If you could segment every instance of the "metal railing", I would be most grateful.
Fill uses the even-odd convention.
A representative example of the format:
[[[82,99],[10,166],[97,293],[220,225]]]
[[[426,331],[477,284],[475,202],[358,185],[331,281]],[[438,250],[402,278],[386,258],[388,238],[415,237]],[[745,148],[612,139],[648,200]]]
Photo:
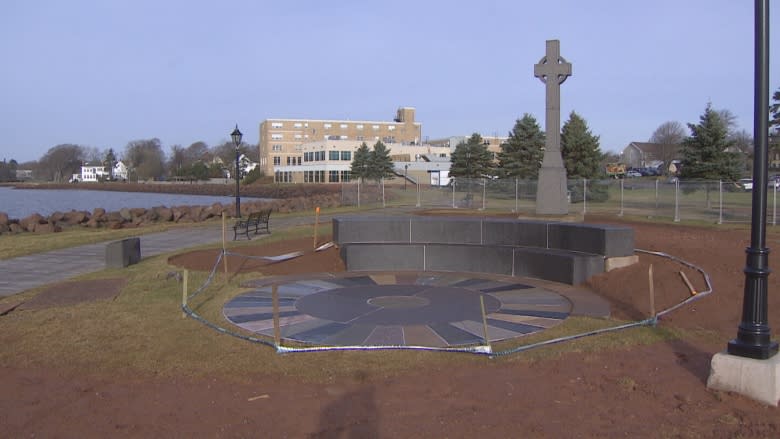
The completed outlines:
[[[632,178],[634,179],[568,180],[569,213],[598,214],[613,214],[619,216],[640,216],[678,221],[702,221],[716,223],[749,223],[751,218],[752,194],[735,181],[683,181],[665,178]],[[342,193],[342,204],[364,207],[394,207],[445,208],[502,211],[521,214],[535,214],[537,181],[516,179],[475,179],[453,178],[447,186],[436,186],[389,180],[343,183],[341,187]],[[768,189],[767,210],[767,224],[777,225],[777,194],[780,186],[771,181]]]

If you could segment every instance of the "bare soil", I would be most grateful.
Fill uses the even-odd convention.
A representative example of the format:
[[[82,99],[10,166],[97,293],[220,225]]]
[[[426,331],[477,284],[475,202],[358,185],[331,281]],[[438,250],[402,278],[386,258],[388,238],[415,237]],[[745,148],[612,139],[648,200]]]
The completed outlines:
[[[590,352],[571,352],[535,361],[488,360],[463,362],[454,356],[451,366],[419,367],[403,376],[384,377],[370,372],[338,377],[324,383],[303,383],[289,377],[258,373],[247,382],[219,376],[206,379],[174,380],[123,373],[113,377],[97,376],[61,365],[31,370],[0,368],[0,430],[5,437],[95,437],[118,436],[141,437],[390,437],[395,438],[468,437],[760,437],[780,438],[780,412],[737,395],[705,389],[712,354],[724,349],[739,325],[744,284],[745,249],[749,244],[749,231],[624,222],[635,228],[636,248],[665,252],[702,267],[710,276],[715,292],[666,316],[658,325],[678,331],[682,335],[673,341]],[[652,263],[656,306],[659,310],[691,295],[680,276],[681,265],[640,253],[640,263],[592,278],[586,286],[612,301],[614,318],[645,319],[649,308],[648,268]],[[332,249],[276,264],[260,262],[228,264],[236,271],[252,271],[270,275],[344,270],[336,250]],[[251,255],[280,255],[313,243],[309,240],[264,243],[258,240],[258,246],[241,249]],[[204,250],[171,258],[170,264],[201,270],[210,268],[215,256]],[[777,302],[778,276],[769,276],[770,322],[777,340],[780,306]],[[704,279],[693,270],[683,269],[698,292],[705,289]],[[588,222],[618,222],[611,218],[588,218]],[[778,254],[770,253],[770,266],[778,266]],[[774,233],[767,242],[770,247],[778,242]]]

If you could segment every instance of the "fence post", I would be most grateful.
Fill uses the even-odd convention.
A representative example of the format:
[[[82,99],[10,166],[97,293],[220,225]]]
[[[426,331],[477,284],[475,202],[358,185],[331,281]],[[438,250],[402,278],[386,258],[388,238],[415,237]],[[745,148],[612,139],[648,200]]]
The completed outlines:
[[[514,212],[517,213],[519,212],[518,198],[519,192],[519,182],[517,178],[515,178],[515,208]]]
[[[723,184],[722,180],[719,180],[719,215],[718,224],[722,224],[723,222]]]
[[[386,207],[385,192],[384,178],[383,177],[380,179],[382,191],[382,207],[384,208]]]
[[[587,179],[583,179],[583,214],[587,213]]]
[[[452,185],[452,208],[456,208],[455,199],[455,191],[456,181],[453,179],[451,179]]]
[[[659,180],[656,180],[655,183],[655,209],[658,209],[659,205]]]
[[[360,208],[360,183],[362,179],[362,177],[358,180],[357,185],[357,207]]]
[[[420,207],[421,205],[421,193],[419,181],[416,182],[417,198],[416,207]]]
[[[679,210],[679,180],[675,180],[675,203],[674,218],[674,222],[678,222],[680,221]]]
[[[486,180],[483,176],[482,180],[483,188],[482,206],[481,210],[485,210],[486,204]]]
[[[772,225],[775,226],[776,224],[777,208],[776,208],[778,184],[776,178],[772,183],[774,188],[773,195],[773,214]]]
[[[624,179],[620,179],[620,211],[618,215],[618,216],[622,217],[624,214]]]

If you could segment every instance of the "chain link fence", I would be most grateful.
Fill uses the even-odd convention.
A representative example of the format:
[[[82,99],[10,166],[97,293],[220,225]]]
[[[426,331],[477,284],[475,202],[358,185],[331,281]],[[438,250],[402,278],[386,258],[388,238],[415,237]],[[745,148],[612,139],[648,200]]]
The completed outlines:
[[[683,181],[665,178],[633,178],[635,179],[569,180],[567,184],[570,213],[640,216],[678,221],[701,221],[721,224],[726,223],[749,223],[751,218],[752,193],[736,182],[728,181]],[[447,186],[405,183],[394,180],[386,180],[343,183],[340,188],[342,205],[364,207],[416,207],[428,209],[446,208],[500,211],[529,215],[535,213],[537,181],[516,179],[477,179],[453,178]],[[767,192],[767,224],[777,225],[777,207],[779,184],[770,182]]]

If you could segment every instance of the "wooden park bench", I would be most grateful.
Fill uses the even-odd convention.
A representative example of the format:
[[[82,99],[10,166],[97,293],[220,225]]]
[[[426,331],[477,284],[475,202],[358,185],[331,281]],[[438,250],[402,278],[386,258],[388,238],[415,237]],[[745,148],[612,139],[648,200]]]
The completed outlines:
[[[265,209],[260,211],[249,214],[246,219],[239,218],[233,226],[234,232],[234,240],[236,240],[239,233],[242,233],[246,235],[247,239],[251,239],[249,233],[250,229],[254,227],[254,234],[265,233],[270,233],[269,224],[271,209]]]

